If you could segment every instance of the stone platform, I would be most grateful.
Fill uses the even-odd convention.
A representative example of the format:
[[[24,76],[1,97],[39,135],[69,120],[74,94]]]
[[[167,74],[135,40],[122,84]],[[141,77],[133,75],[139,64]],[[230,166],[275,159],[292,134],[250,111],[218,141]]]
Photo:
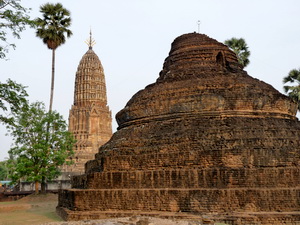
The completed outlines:
[[[66,220],[71,221],[78,221],[83,220],[87,221],[112,218],[120,218],[129,217],[134,218],[138,216],[141,217],[153,217],[157,218],[166,219],[185,221],[196,221],[200,224],[212,224],[219,223],[231,225],[238,225],[242,224],[253,225],[263,224],[270,225],[278,224],[291,225],[300,225],[300,214],[298,211],[292,212],[246,212],[217,213],[203,214],[199,215],[190,213],[182,212],[172,213],[168,212],[154,211],[149,212],[137,211],[97,211],[79,212],[73,211],[65,208],[61,208],[57,211],[60,216]]]

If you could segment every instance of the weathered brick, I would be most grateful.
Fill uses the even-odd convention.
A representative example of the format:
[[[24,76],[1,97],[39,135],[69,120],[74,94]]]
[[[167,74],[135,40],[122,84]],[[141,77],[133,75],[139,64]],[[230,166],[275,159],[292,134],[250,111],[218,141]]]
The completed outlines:
[[[296,224],[300,219],[300,124],[296,117],[297,105],[289,98],[283,95],[271,86],[250,76],[239,66],[235,54],[224,45],[202,34],[192,33],[176,38],[157,81],[134,95],[124,108],[116,116],[119,126],[118,130],[109,141],[100,148],[94,159],[86,164],[86,174],[73,178],[73,189],[60,191],[58,211],[65,219],[75,220],[107,216],[120,216],[127,212],[145,213],[156,212],[172,212],[175,218],[180,211],[200,215],[213,214],[231,224]]]

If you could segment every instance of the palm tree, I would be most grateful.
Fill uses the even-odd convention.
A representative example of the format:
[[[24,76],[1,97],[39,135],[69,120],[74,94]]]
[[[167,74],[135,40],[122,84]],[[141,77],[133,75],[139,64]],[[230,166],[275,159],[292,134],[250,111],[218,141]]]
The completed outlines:
[[[242,38],[239,39],[234,37],[230,39],[229,39],[224,42],[228,47],[236,53],[239,63],[243,66],[244,69],[250,62],[249,57],[250,56],[250,52],[248,49],[248,47],[246,41]]]
[[[292,86],[285,85],[284,88],[284,90],[288,95],[290,97],[298,104],[298,109],[300,112],[300,69],[294,69],[289,72],[288,76],[284,77],[283,82],[284,84],[289,83],[296,83],[296,85]]]
[[[66,40],[65,33],[68,38],[72,36],[72,31],[67,28],[71,26],[71,20],[70,13],[67,9],[63,8],[62,4],[58,3],[55,4],[47,3],[40,7],[40,11],[43,15],[43,18],[38,18],[35,20],[37,27],[36,36],[42,39],[44,44],[46,44],[48,48],[52,50],[52,69],[51,84],[50,99],[49,112],[53,111],[52,110],[53,99],[54,89],[55,65],[55,52],[56,48],[65,43]]]
[[[61,45],[65,43],[66,40],[65,33],[68,38],[72,36],[72,31],[67,28],[71,26],[71,21],[70,12],[66,9],[59,3],[54,4],[46,3],[40,7],[40,11],[43,15],[43,19],[39,18],[35,19],[35,22],[37,27],[36,36],[42,39],[44,44],[46,44],[48,48],[52,50],[52,66],[51,87],[50,94],[49,115],[52,111],[53,98],[54,90],[55,66],[55,50]],[[42,176],[41,189],[42,193],[45,193],[46,189],[45,176]],[[48,134],[46,138],[46,142],[48,141],[50,125],[48,122],[47,126],[47,130]]]

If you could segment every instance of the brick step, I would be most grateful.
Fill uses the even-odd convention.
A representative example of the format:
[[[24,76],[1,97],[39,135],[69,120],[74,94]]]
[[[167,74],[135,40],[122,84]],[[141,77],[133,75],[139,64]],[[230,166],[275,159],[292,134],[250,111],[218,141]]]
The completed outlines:
[[[175,213],[167,212],[153,211],[149,212],[143,211],[121,211],[123,210],[115,211],[72,211],[66,208],[58,207],[57,207],[56,211],[64,220],[71,221],[87,220],[88,219],[92,220],[101,219],[113,218],[124,217],[131,217],[138,216],[153,217],[167,219],[171,219],[192,220],[202,220],[202,217],[200,215],[196,215],[187,213]]]
[[[228,168],[223,167],[219,168],[193,168],[187,169],[183,168],[179,169],[175,169],[171,168],[167,169],[148,170],[142,171],[124,171],[102,172],[96,172],[91,174],[78,176],[74,177],[72,181],[72,188],[93,189],[102,189],[147,188],[233,188],[238,187],[257,188],[280,188],[289,187],[291,188],[300,186],[300,168],[294,167],[279,167],[275,168],[271,167],[261,168]]]
[[[178,212],[195,212],[199,213],[203,212],[258,211],[296,211],[300,209],[300,204],[299,200],[300,192],[300,188],[266,188],[262,189],[258,188],[212,189],[176,189],[167,188],[163,189],[77,189],[61,190],[59,193],[59,207],[66,208],[77,211],[92,211],[121,210],[161,211]]]
[[[266,224],[275,224],[296,225],[300,225],[300,211],[288,212],[246,212],[242,213],[238,212],[234,212],[230,215],[226,214],[198,214],[179,212],[174,213],[170,212],[153,211],[149,212],[145,211],[102,211],[72,211],[66,208],[57,207],[56,211],[63,219],[69,221],[92,220],[106,219],[110,218],[133,217],[141,216],[144,217],[152,217],[164,219],[180,220],[201,222],[205,224],[215,224],[216,222],[237,225],[245,224],[249,225]]]

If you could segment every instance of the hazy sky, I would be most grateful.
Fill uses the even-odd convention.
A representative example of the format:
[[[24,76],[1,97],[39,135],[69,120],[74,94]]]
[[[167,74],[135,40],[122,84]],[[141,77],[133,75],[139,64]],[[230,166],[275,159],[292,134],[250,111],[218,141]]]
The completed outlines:
[[[64,7],[70,10],[73,21],[71,28],[74,34],[65,44],[56,50],[56,74],[54,100],[53,108],[68,118],[69,109],[73,103],[73,96],[75,76],[78,64],[81,58],[88,49],[84,42],[89,36],[89,32],[91,27],[96,44],[93,48],[100,59],[105,70],[108,99],[108,103],[114,117],[117,112],[123,108],[132,95],[149,84],[155,82],[162,67],[164,60],[167,56],[172,42],[177,36],[198,30],[197,21],[201,20],[200,32],[205,34],[221,42],[232,37],[245,38],[251,52],[250,64],[246,69],[249,75],[273,85],[273,87],[282,92],[282,79],[292,69],[300,67],[299,55],[300,49],[300,0],[294,0],[175,0],[79,0],[60,0]],[[51,68],[51,52],[35,35],[35,30],[27,29],[22,35],[21,40],[9,40],[16,42],[17,50],[11,50],[8,55],[9,61],[0,60],[1,75],[0,81],[3,82],[10,78],[26,86],[31,102],[39,100],[45,102],[48,108],[49,100]],[[0,129],[0,160],[6,158],[11,142],[9,137],[5,137],[5,129],[3,125]],[[22,0],[22,4],[26,7],[32,8],[31,14],[33,18],[40,17],[39,6],[47,1]],[[117,126],[114,121],[113,127],[114,131]]]

